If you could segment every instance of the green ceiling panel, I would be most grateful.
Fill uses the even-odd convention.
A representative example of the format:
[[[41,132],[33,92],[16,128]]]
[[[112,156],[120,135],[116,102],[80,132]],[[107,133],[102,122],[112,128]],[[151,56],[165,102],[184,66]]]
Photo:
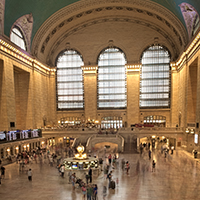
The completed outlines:
[[[4,33],[9,37],[11,27],[16,20],[22,16],[26,14],[32,13],[34,22],[33,26],[32,39],[39,28],[51,15],[60,9],[73,3],[80,1],[81,0],[6,0],[5,9],[5,16]],[[168,9],[176,15],[184,25],[185,27],[185,24],[179,5],[184,2],[190,4],[196,9],[199,14],[200,12],[200,0],[150,0],[162,5]]]

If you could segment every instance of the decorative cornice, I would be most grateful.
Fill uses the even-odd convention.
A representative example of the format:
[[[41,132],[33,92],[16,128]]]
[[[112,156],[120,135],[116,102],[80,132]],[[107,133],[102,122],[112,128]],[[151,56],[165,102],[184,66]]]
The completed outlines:
[[[139,72],[142,65],[141,63],[136,63],[134,64],[127,64],[125,65],[127,73]]]
[[[193,58],[194,54],[198,51],[200,51],[200,32],[199,32],[184,52],[180,55],[179,59],[175,62],[173,62],[171,63],[172,71],[180,71],[185,65],[187,63]]]
[[[96,74],[98,69],[98,66],[90,66],[92,65],[84,66],[86,65],[82,66],[81,68],[83,71],[84,75],[89,74]]]
[[[51,75],[55,73],[56,69],[54,68],[50,68],[47,66],[43,64],[37,60],[26,54],[17,49],[13,46],[4,40],[0,38],[0,52],[1,52],[12,58],[20,63],[22,63],[29,68],[39,72],[46,75]]]
[[[138,24],[142,26],[145,26],[154,30],[160,33],[168,42],[173,49],[173,53],[175,56],[175,58],[177,58],[179,54],[179,51],[177,46],[176,43],[174,43],[173,37],[167,34],[166,31],[157,25],[153,23],[149,23],[148,21],[141,20],[137,18],[123,17],[109,16],[106,18],[97,18],[90,20],[89,20],[84,23],[78,24],[77,26],[73,27],[67,31],[63,32],[65,33],[59,37],[54,43],[49,51],[47,58],[49,60],[51,60],[51,63],[54,63],[54,61],[50,59],[54,57],[52,56],[60,44],[64,43],[63,42],[66,38],[80,30],[85,28],[86,27],[94,25],[101,23],[114,22],[121,22],[121,23],[125,22]]]

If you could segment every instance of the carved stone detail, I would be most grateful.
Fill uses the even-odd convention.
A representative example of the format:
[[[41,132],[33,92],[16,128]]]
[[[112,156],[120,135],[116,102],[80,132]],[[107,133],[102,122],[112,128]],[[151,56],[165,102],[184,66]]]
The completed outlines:
[[[135,12],[147,15],[156,19],[168,26],[174,32],[178,39],[180,46],[187,44],[187,35],[184,27],[176,17],[176,16],[172,14],[169,10],[160,5],[156,3],[151,1],[137,0],[123,0],[123,4],[121,0],[100,0],[96,1],[92,0],[83,0],[76,3],[63,8],[51,16],[40,28],[36,34],[33,41],[32,47],[33,53],[37,56],[38,49],[37,48],[37,44],[41,43],[42,39],[44,41],[41,48],[39,52],[44,53],[47,44],[51,38],[60,28],[65,27],[69,23],[84,16],[92,13],[95,14],[95,12],[108,11],[115,9],[119,11]],[[45,40],[43,39],[43,35],[44,35],[47,29],[48,31],[50,26],[52,30],[51,33],[47,36]],[[57,26],[53,28],[53,22],[61,20],[61,19],[65,18],[65,20]],[[71,14],[76,11],[80,10],[80,13],[72,16]],[[83,12],[84,8],[87,10]],[[66,19],[68,15],[70,17],[67,19]],[[113,6],[109,5],[113,4]],[[173,25],[169,23],[173,23]],[[151,10],[152,12],[148,11]]]
[[[4,18],[5,4],[5,0],[0,0],[0,35],[3,35],[4,33]]]
[[[182,12],[182,14],[184,18],[187,28],[189,37],[190,39],[192,36],[192,34],[195,22],[199,17],[198,13],[194,7],[187,3],[183,3],[179,5]]]
[[[158,32],[166,38],[166,39],[173,49],[173,54],[175,58],[174,59],[178,57],[179,53],[179,51],[176,44],[174,42],[173,38],[167,34],[166,33],[162,28],[157,25],[146,21],[135,18],[128,18],[130,19],[125,18],[121,18],[113,17],[115,18],[108,17],[110,18],[95,19],[88,21],[83,24],[78,25],[70,29],[57,39],[49,52],[48,56],[47,57],[48,60],[51,60],[52,56],[60,44],[64,42],[62,41],[65,41],[67,37],[82,29],[83,29],[86,27],[91,26],[95,24],[110,22],[116,21],[134,23],[142,25],[157,31]],[[51,61],[51,63],[54,63],[54,61]]]
[[[18,26],[21,30],[22,31],[25,38],[25,41],[27,46],[27,50],[30,54],[31,38],[32,31],[33,25],[33,18],[32,13],[25,15],[16,20],[14,24],[13,23],[11,30],[14,26]]]

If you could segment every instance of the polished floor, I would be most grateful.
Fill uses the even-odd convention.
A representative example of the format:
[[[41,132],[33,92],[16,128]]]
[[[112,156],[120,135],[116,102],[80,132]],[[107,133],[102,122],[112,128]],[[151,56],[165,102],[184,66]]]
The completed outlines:
[[[115,190],[108,189],[106,199],[109,200],[183,200],[200,200],[200,165],[192,156],[192,155],[181,150],[176,150],[173,155],[170,155],[166,158],[158,151],[153,152],[153,157],[156,161],[156,171],[152,173],[151,168],[152,160],[149,160],[147,151],[141,156],[138,154],[123,154],[119,155],[119,162],[123,158],[130,162],[130,174],[128,175],[122,170],[120,165],[118,169],[113,169],[113,178],[115,181],[118,177],[119,182]],[[28,173],[19,171],[19,165],[15,163],[6,166],[5,180],[4,178],[0,187],[0,200],[70,200],[82,200],[82,194],[80,188],[76,188],[75,191],[72,191],[72,185],[68,183],[68,176],[66,172],[64,178],[60,177],[56,166],[52,167],[47,163],[39,164],[41,163],[34,163],[26,167],[32,169],[33,173],[33,178],[32,182],[28,181],[27,174]],[[102,200],[102,189],[104,185],[108,185],[107,180],[104,179],[103,171],[98,175],[94,173],[92,182],[98,184],[98,200]]]

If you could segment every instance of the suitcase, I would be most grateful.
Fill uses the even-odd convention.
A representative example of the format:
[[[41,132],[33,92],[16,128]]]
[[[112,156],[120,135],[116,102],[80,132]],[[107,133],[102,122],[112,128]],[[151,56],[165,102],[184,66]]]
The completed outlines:
[[[115,181],[112,181],[111,179],[110,186],[110,187],[108,188],[115,189]]]

